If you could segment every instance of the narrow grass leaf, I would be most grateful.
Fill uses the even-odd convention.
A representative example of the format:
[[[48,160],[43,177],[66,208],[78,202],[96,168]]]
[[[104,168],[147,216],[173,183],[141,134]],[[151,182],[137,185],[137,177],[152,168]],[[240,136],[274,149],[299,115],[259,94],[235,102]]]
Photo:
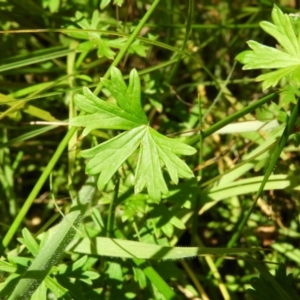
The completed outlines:
[[[284,131],[278,142],[278,143],[271,155],[265,174],[258,188],[255,198],[254,202],[241,221],[238,225],[236,231],[235,231],[227,245],[228,249],[229,248],[233,247],[243,230],[254,209],[259,198],[262,194],[264,189],[268,182],[270,176],[279,158],[281,153],[287,142],[290,135],[292,134],[294,126],[296,123],[300,110],[300,101],[298,100],[296,104],[293,108]],[[215,264],[219,266],[222,261],[221,257]]]
[[[233,254],[252,253],[261,249],[237,248],[217,248],[195,247],[172,247],[133,241],[100,237],[96,237],[91,244],[90,238],[85,238],[78,240],[74,239],[68,246],[67,250],[86,254],[104,256],[126,258],[151,259],[178,259],[209,255],[224,255]]]
[[[0,68],[0,72],[1,72],[18,68],[46,61],[56,59],[62,57],[64,57],[73,52],[75,51],[71,49],[63,49],[65,50],[51,51],[48,53],[44,54],[44,53],[36,55],[37,56],[32,57],[32,55],[29,57],[25,59],[21,60],[17,60],[14,62],[9,63],[5,63],[5,61],[2,61]]]
[[[210,209],[220,201],[229,199],[232,197],[240,195],[245,195],[257,192],[265,176],[258,176],[256,177],[243,179],[232,182],[226,182],[219,186],[213,187],[208,190],[202,190],[200,193],[202,201],[205,202],[198,213],[201,214]],[[292,176],[277,174],[269,177],[262,190],[284,190],[289,189],[293,190],[298,191],[300,190],[300,185],[296,176]]]
[[[16,286],[14,291],[8,300],[21,299],[30,299],[31,295],[38,287],[48,274],[53,266],[58,262],[66,247],[73,238],[76,232],[75,228],[78,228],[81,222],[83,213],[85,212],[86,208],[94,193],[95,188],[93,178],[89,178],[85,185],[83,187],[74,201],[70,212],[58,226],[54,234],[50,237],[31,264]]]

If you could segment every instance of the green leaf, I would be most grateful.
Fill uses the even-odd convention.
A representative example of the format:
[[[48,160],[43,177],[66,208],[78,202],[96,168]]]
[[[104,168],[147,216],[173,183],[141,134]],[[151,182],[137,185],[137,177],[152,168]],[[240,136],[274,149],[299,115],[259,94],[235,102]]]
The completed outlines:
[[[30,299],[33,300],[46,300],[47,298],[47,288],[44,281],[40,284],[40,285],[35,291],[32,295]]]
[[[286,273],[285,266],[281,263],[276,271],[275,276],[271,275],[266,267],[262,264],[255,262],[250,262],[254,267],[259,270],[261,276],[252,278],[251,283],[253,289],[248,289],[247,292],[253,299],[262,300],[266,299],[283,300],[300,300],[299,296],[294,289],[293,285],[292,274],[287,275]]]
[[[84,95],[76,94],[74,97],[74,101],[77,107],[81,110],[89,114],[83,116],[79,116],[69,121],[72,126],[82,126],[86,127],[85,133],[97,128],[128,130],[146,123],[139,118],[132,114],[130,114],[123,110],[119,107],[111,103],[104,101],[97,97],[86,87],[84,87],[83,90]]]
[[[162,195],[168,195],[168,189],[161,169],[165,166],[173,183],[178,184],[179,178],[189,178],[194,176],[190,168],[177,155],[193,155],[196,151],[194,148],[178,141],[165,137],[147,125],[148,121],[140,102],[141,88],[138,74],[135,70],[131,70],[128,87],[124,81],[121,72],[116,68],[112,68],[111,73],[111,80],[101,79],[104,85],[116,100],[118,106],[104,101],[95,96],[87,87],[83,89],[83,95],[75,95],[74,100],[77,107],[88,114],[74,118],[69,123],[74,126],[85,126],[84,134],[93,129],[100,128],[129,130],[91,149],[82,151],[82,156],[90,159],[85,169],[89,175],[95,175],[99,174],[97,185],[99,189],[103,189],[105,186],[129,156],[140,146],[140,151],[137,165],[135,173],[135,193],[139,193],[146,187],[151,199],[156,202],[160,201]]]
[[[91,41],[86,41],[81,43],[77,46],[77,50],[80,51],[91,51],[91,50],[96,48],[98,44],[97,41],[93,40]]]
[[[101,0],[100,7],[101,11],[102,10],[112,1],[110,0]]]
[[[134,280],[139,283],[140,288],[142,289],[146,288],[147,284],[147,280],[146,276],[143,271],[140,268],[134,267],[133,266]]]
[[[287,67],[294,66],[299,63],[299,58],[291,55],[282,51],[271,47],[266,46],[251,40],[247,42],[248,46],[254,51],[246,51],[237,56],[237,60],[238,59],[242,58],[241,62],[246,65],[242,68],[245,70],[254,69],[279,68]]]
[[[117,68],[113,67],[111,71],[111,81],[103,78],[101,80],[104,85],[111,93],[116,100],[119,106],[125,111],[136,116],[142,120],[147,125],[147,118],[145,114],[141,105],[141,93],[140,82],[138,74],[134,68],[130,73],[128,89],[123,79],[121,72]]]
[[[146,186],[150,196],[155,202],[159,202],[161,198],[161,194],[168,195],[168,189],[164,180],[160,165],[159,156],[158,150],[154,141],[151,135],[148,130],[148,134],[146,134],[141,145],[141,148],[137,167],[136,171],[135,182],[135,193],[139,193]]]
[[[298,66],[291,66],[293,67],[288,67],[264,74],[261,75],[256,78],[256,81],[263,81],[262,86],[263,84],[263,90],[267,89],[269,87],[275,87],[282,78],[291,74],[298,69],[299,69]]]
[[[124,0],[114,0],[114,4],[120,6],[122,6],[124,2]]]
[[[136,150],[145,134],[145,126],[141,126],[126,132],[125,132],[91,149],[80,152],[83,157],[89,158],[93,157],[89,162],[86,167],[87,174],[94,175],[101,173],[98,179],[97,185],[99,189],[103,189],[108,182],[124,161]]]
[[[17,267],[12,264],[12,263],[1,260],[0,261],[0,269],[2,272],[15,273],[17,269]],[[2,284],[4,283],[0,283],[0,292],[1,290],[1,284]]]
[[[100,26],[101,17],[99,12],[96,9],[93,13],[92,20],[88,20],[81,12],[77,11],[74,18],[71,20],[84,30],[80,30],[76,31],[68,32],[66,34],[73,37],[89,41],[78,44],[77,50],[82,51],[86,51],[88,52],[96,48],[98,57],[106,57],[109,59],[113,59],[115,56],[115,52],[111,48],[123,49],[128,40],[127,38],[119,37],[114,39],[108,38],[101,38],[104,31],[108,30],[109,25]],[[140,56],[146,57],[146,50],[149,48],[146,46],[141,44],[141,41],[137,40],[130,45],[128,52],[130,54],[135,53]],[[112,1],[110,0],[103,0],[100,4],[100,8],[103,9]],[[115,5],[121,5],[123,1],[114,2]],[[71,25],[67,27],[70,29],[77,29],[75,26]],[[91,29],[96,31],[88,31]]]
[[[235,58],[244,65],[243,69],[247,70],[252,69],[281,69],[279,70],[262,75],[256,78],[257,81],[263,81],[263,90],[267,89],[267,88],[276,86],[283,77],[290,76],[293,78],[294,72],[300,68],[300,43],[299,45],[300,38],[298,32],[296,34],[293,28],[290,17],[282,12],[275,4],[272,13],[272,17],[274,24],[264,21],[260,23],[261,28],[276,39],[280,46],[278,49],[263,45],[254,41],[249,41],[247,42],[252,51],[247,50],[241,53]]]
[[[74,239],[69,245],[67,250],[86,254],[114,257],[130,258],[149,259],[179,259],[198,256],[209,255],[220,255],[231,254],[252,253],[261,249],[247,248],[217,248],[195,247],[174,247],[126,240],[101,237],[96,237],[91,245],[90,238]]]
[[[185,163],[176,156],[176,154],[182,154],[189,155],[195,153],[195,149],[182,143],[163,136],[158,133],[153,129],[147,126],[143,125],[121,134],[91,149],[82,151],[81,155],[86,158],[91,158],[87,165],[86,170],[89,175],[95,175],[100,173],[97,184],[99,189],[103,189],[108,182],[126,159],[140,146],[140,151],[135,178],[135,193],[140,193],[146,186],[150,197],[156,202],[160,202],[161,194],[168,195],[168,190],[162,172],[161,168],[165,165],[173,182],[178,184],[178,177],[187,178],[194,177],[193,173]]]
[[[187,178],[194,177],[193,173],[185,163],[176,156],[176,154],[192,155],[197,151],[194,148],[172,139],[165,137],[148,126],[148,133],[144,137],[141,146],[141,150],[137,167],[135,181],[135,192],[139,193],[146,185],[150,196],[155,202],[160,202],[161,194],[168,195],[168,189],[165,183],[161,170],[162,161],[166,167],[169,174],[173,182],[176,184],[178,183],[178,177]]]
[[[112,50],[110,48],[107,42],[107,40],[101,39],[100,39],[98,40],[97,41],[98,48],[97,53],[98,57],[107,57],[109,59],[113,59],[115,55],[115,52]]]
[[[31,234],[27,228],[24,228],[22,231],[23,238],[19,238],[18,240],[27,247],[28,250],[35,256],[38,254],[39,248],[38,244]]]

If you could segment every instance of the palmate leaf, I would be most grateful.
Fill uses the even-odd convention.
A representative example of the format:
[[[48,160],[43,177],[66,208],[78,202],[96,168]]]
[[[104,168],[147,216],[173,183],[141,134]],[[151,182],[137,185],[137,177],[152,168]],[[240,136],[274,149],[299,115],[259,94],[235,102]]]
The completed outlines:
[[[136,150],[139,145],[145,134],[144,126],[140,126],[129,131],[121,134],[91,149],[87,150],[81,152],[81,155],[86,158],[91,158],[86,167],[86,170],[89,175],[96,175],[100,173],[97,183],[98,189],[103,189],[104,187],[126,159]]]
[[[99,189],[103,189],[108,182],[126,159],[140,146],[140,150],[137,168],[135,174],[135,193],[138,193],[147,187],[148,193],[153,201],[159,202],[162,194],[167,195],[168,189],[163,176],[161,168],[165,165],[171,178],[174,183],[178,184],[178,177],[187,178],[193,177],[193,173],[187,165],[175,155],[178,154],[192,154],[197,151],[193,148],[180,142],[165,137],[146,125],[143,125],[123,133],[89,150],[82,151],[81,155],[86,158],[91,158],[87,165],[86,170],[89,175],[96,175],[100,173],[97,184]]]
[[[300,67],[300,37],[298,31],[296,34],[291,22],[291,17],[285,14],[275,5],[272,11],[272,19],[274,24],[264,21],[260,23],[261,28],[275,38],[280,45],[279,49],[274,48],[263,45],[254,41],[248,41],[248,45],[253,50],[248,50],[241,53],[235,58],[244,65],[244,70],[265,68],[270,69],[279,69],[279,70],[263,74],[256,78],[257,81],[263,81],[263,90],[277,85],[280,79],[286,76],[291,76],[292,79],[294,74]]]
[[[112,68],[111,75],[111,80],[103,79],[101,80],[104,85],[111,93],[117,101],[119,106],[126,112],[135,116],[140,119],[143,123],[147,123],[148,121],[140,102],[141,93],[140,80],[137,71],[134,69],[131,71],[129,81],[129,86],[127,87],[123,79],[121,72],[116,68]]]
[[[85,169],[89,175],[99,175],[97,184],[99,189],[103,189],[115,173],[130,155],[134,153],[139,146],[140,148],[134,182],[135,186],[135,193],[139,193],[146,187],[151,199],[156,202],[160,201],[162,195],[168,195],[168,189],[163,175],[162,168],[166,167],[172,181],[177,185],[179,178],[189,178],[194,176],[193,173],[186,163],[179,158],[178,155],[191,155],[195,153],[196,149],[174,139],[169,138],[162,135],[147,125],[148,121],[141,105],[140,97],[141,91],[138,74],[134,69],[130,74],[129,85],[127,86],[124,81],[121,72],[117,69],[112,67],[111,76],[111,80],[106,80],[102,79],[104,85],[116,100],[118,105],[106,102],[98,98],[87,88],[83,88],[83,95],[75,95],[75,103],[78,108],[88,113],[83,116],[79,116],[71,120],[70,124],[74,126],[85,126],[85,133],[96,128],[128,130],[109,140],[91,149],[85,150],[81,152],[82,156],[90,159]]]
[[[74,101],[76,106],[81,110],[89,114],[77,117],[72,119],[69,123],[74,126],[81,126],[86,127],[84,131],[83,135],[85,135],[90,131],[97,128],[110,129],[129,130],[143,124],[147,124],[147,120],[144,120],[133,114],[128,113],[119,107],[111,103],[102,100],[97,97],[85,86],[83,89],[83,95],[77,94],[74,97]]]
[[[164,195],[168,195],[168,190],[161,169],[163,165],[165,165],[172,181],[177,184],[178,182],[178,177],[185,178],[190,178],[194,176],[193,173],[186,163],[179,159],[176,154],[182,155],[180,154],[190,155],[196,153],[195,149],[187,145],[172,139],[166,137],[160,134],[152,128],[147,127],[147,131],[141,143],[141,149],[135,176],[135,193],[140,192],[146,185],[149,196],[156,202],[159,202],[162,194]]]

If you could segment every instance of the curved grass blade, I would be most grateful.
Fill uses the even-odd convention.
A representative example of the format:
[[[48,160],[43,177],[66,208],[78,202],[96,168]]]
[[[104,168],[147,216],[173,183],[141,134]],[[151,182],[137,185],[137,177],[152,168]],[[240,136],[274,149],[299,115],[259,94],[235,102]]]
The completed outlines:
[[[80,191],[78,195],[75,199],[68,214],[58,226],[56,230],[50,238],[46,242],[27,270],[23,275],[9,299],[9,300],[22,299],[29,299],[32,294],[46,277],[51,269],[59,260],[65,249],[75,235],[76,231],[82,220],[83,215],[88,205],[94,194],[95,188],[94,179],[90,177]]]
[[[0,68],[0,72],[2,72],[8,70],[19,68],[25,66],[50,60],[66,56],[71,53],[75,51],[71,49],[65,49],[63,50],[53,51],[48,51],[45,53],[40,53],[37,55],[33,57],[31,56],[22,60],[18,60],[10,63],[4,64],[4,61],[2,61],[2,65]]]
[[[16,143],[19,143],[34,137],[44,133],[53,129],[57,128],[60,125],[51,125],[49,126],[45,126],[45,127],[30,131],[24,134],[12,139],[7,142],[3,143],[0,144],[0,149],[11,146],[12,145]]]

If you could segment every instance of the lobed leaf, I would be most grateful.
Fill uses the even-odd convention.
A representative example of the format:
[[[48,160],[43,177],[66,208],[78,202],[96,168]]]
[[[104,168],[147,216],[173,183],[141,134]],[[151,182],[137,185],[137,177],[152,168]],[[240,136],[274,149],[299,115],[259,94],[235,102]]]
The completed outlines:
[[[98,57],[108,57],[106,58],[113,60],[115,56],[115,52],[112,50],[111,49],[108,44],[108,40],[102,39],[98,39],[97,42],[97,53]]]
[[[142,120],[146,124],[148,121],[143,109],[141,105],[141,95],[140,82],[138,74],[134,68],[130,73],[128,89],[123,79],[122,74],[117,68],[113,67],[111,70],[111,80],[106,79],[102,78],[101,80],[105,87],[110,91],[112,95],[116,100],[119,106],[125,111],[136,116]]]
[[[81,110],[89,114],[83,116],[79,116],[72,119],[69,123],[73,126],[82,126],[87,127],[87,131],[98,128],[128,130],[144,124],[141,119],[132,114],[128,113],[117,106],[111,103],[104,101],[97,97],[86,87],[84,87],[83,90],[84,95],[76,94],[74,97],[74,101],[77,107]]]
[[[97,128],[120,129],[129,130],[89,150],[82,151],[82,156],[86,158],[91,158],[86,167],[86,170],[89,175],[99,175],[97,184],[99,189],[103,189],[115,173],[129,156],[140,146],[140,151],[137,165],[135,173],[135,193],[139,193],[146,187],[151,199],[156,202],[160,201],[162,195],[168,195],[168,189],[162,171],[162,167],[166,167],[172,181],[177,185],[180,178],[189,178],[194,176],[190,168],[176,155],[193,155],[196,151],[194,148],[178,141],[165,137],[153,129],[146,125],[148,122],[140,101],[141,90],[139,77],[136,70],[131,70],[128,87],[124,81],[121,73],[118,69],[113,67],[111,71],[111,80],[102,79],[103,84],[111,93],[116,100],[119,106],[104,101],[95,96],[87,87],[83,88],[83,95],[75,94],[74,101],[77,107],[88,114],[74,118],[69,123],[74,126],[86,126],[84,133]]]
[[[89,158],[94,157],[87,163],[86,170],[89,175],[95,175],[100,173],[97,183],[98,189],[103,189],[108,182],[124,161],[136,150],[139,145],[145,134],[145,126],[141,126],[130,130],[132,131],[125,132],[91,149],[80,152],[83,157]]]
[[[156,202],[159,202],[161,198],[161,194],[167,195],[168,191],[161,169],[159,158],[159,154],[155,143],[151,135],[148,131],[144,137],[141,146],[138,163],[136,170],[135,183],[135,193],[138,193],[143,190],[146,185],[150,197]]]
[[[170,149],[174,154],[185,155],[191,155],[195,154],[197,150],[194,148],[184,143],[177,141],[179,140],[169,138],[159,133],[153,129],[150,129],[151,133],[152,136],[156,143],[162,146]]]
[[[237,56],[237,60],[246,65],[242,68],[245,70],[251,69],[278,68],[283,68],[293,66],[300,64],[300,58],[296,57],[277,49],[263,45],[254,41],[248,41],[247,43],[253,51],[245,51]]]
[[[190,178],[194,176],[193,173],[187,165],[175,155],[180,154],[190,155],[196,152],[194,148],[172,139],[166,137],[160,134],[149,126],[147,132],[144,137],[141,144],[141,149],[135,177],[135,192],[138,193],[146,186],[150,197],[156,202],[159,202],[161,198],[161,194],[168,195],[168,189],[162,174],[161,167],[165,165],[172,181],[176,184],[178,184],[178,177],[185,178]]]
[[[272,13],[272,17],[274,24],[264,21],[259,24],[263,30],[272,36],[278,41],[280,48],[278,49],[260,44],[254,41],[249,41],[247,42],[252,51],[247,50],[241,53],[235,58],[244,65],[243,69],[247,70],[252,69],[275,69],[277,68],[282,70],[280,70],[262,75],[256,78],[257,81],[263,81],[263,90],[267,89],[267,88],[276,86],[283,77],[289,76],[293,76],[294,72],[300,68],[300,40],[299,33],[294,31],[290,17],[282,12],[275,4]]]
[[[266,32],[275,38],[278,42],[287,52],[293,56],[299,56],[300,48],[297,38],[292,25],[290,17],[286,14],[283,14],[281,10],[275,5],[272,11],[272,19],[274,24],[264,21],[260,25],[263,29]]]
[[[300,69],[298,67],[292,66],[290,67],[281,69],[261,75],[256,78],[256,81],[263,81],[262,85],[264,90],[271,86],[274,87],[277,85],[280,79],[296,71],[296,69]]]
[[[146,187],[149,194],[150,198],[156,202],[160,201],[162,194],[167,196],[169,192],[161,169],[165,165],[172,181],[176,184],[178,183],[178,178],[189,178],[194,176],[190,168],[174,153],[183,154],[192,154],[196,152],[195,149],[180,142],[161,136],[153,129],[147,126],[143,125],[126,132],[125,132],[91,149],[82,151],[81,155],[86,158],[91,158],[86,167],[86,170],[89,175],[96,175],[100,173],[97,184],[99,189],[103,189],[113,175],[129,156],[140,146],[140,151],[134,180],[135,188],[135,193],[139,193]]]

